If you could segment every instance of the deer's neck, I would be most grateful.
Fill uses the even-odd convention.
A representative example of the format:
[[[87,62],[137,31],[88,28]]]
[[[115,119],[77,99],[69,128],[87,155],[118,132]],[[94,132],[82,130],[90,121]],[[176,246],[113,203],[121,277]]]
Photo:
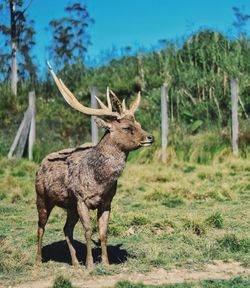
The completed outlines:
[[[97,145],[96,148],[97,151],[105,155],[111,156],[114,155],[118,158],[120,158],[124,159],[125,162],[128,154],[129,153],[120,149],[118,145],[115,142],[110,135],[110,133],[106,133]]]
[[[91,166],[94,172],[96,181],[100,183],[108,183],[110,184],[116,181],[121,174],[125,166],[126,160],[127,160],[128,152],[121,151],[117,146],[112,139],[109,134],[106,134],[101,140],[98,144],[93,150],[93,154],[87,165]]]

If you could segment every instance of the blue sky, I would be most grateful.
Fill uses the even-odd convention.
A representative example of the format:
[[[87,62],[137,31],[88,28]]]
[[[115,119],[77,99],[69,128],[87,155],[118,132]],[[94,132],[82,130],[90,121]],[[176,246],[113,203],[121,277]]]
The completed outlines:
[[[157,45],[159,39],[166,39],[171,40],[182,37],[196,31],[200,28],[212,28],[227,33],[233,28],[234,15],[232,10],[232,6],[243,7],[246,14],[250,14],[250,0],[211,0],[207,1],[189,0],[90,0],[82,1],[87,4],[90,16],[96,21],[89,30],[92,43],[88,50],[88,57],[99,62],[101,54],[111,50],[114,46],[119,49],[126,46],[130,46],[134,48],[143,47],[149,49]],[[45,61],[48,57],[45,47],[49,41],[49,33],[44,30],[51,19],[59,18],[64,16],[64,9],[69,2],[68,0],[33,0],[30,8],[29,13],[36,22],[35,27],[37,31],[36,39],[37,43],[34,53],[43,67]],[[248,23],[247,29],[250,31],[250,23]]]

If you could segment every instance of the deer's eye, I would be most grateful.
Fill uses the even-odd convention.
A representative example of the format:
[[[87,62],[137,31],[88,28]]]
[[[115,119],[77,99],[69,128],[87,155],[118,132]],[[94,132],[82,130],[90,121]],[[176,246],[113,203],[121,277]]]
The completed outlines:
[[[129,126],[125,127],[122,127],[123,130],[127,132],[132,134],[133,132],[133,128]]]

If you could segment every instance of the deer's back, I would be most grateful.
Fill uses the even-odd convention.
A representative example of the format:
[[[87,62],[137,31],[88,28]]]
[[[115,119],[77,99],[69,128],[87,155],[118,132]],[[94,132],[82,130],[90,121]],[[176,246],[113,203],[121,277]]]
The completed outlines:
[[[65,208],[74,208],[76,205],[76,199],[74,193],[70,189],[70,179],[68,158],[71,156],[73,149],[66,149],[60,151],[49,154],[46,158],[44,158],[37,172],[36,177],[36,189],[37,195],[42,197],[46,199],[46,201],[52,205],[56,205]],[[79,158],[79,153],[84,153],[84,151],[79,152],[75,152],[74,158],[76,159],[75,164],[77,167],[77,158]]]

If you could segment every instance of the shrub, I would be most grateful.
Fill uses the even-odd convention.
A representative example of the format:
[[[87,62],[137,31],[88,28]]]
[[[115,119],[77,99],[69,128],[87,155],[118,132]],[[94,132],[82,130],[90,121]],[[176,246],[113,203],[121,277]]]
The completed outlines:
[[[73,288],[72,284],[71,284],[70,280],[67,279],[60,275],[61,276],[58,276],[55,280],[52,288]]]
[[[163,202],[162,200],[162,205],[163,205],[169,208],[174,208],[176,207],[184,204],[184,200],[182,198],[176,197],[168,197],[170,198],[166,198]]]
[[[145,224],[149,223],[148,219],[144,218],[146,217],[140,216],[134,216],[133,220],[131,221],[131,225],[141,226],[142,225],[147,225]]]
[[[184,227],[185,230],[192,230],[194,234],[197,234],[195,235],[200,236],[206,233],[206,230],[204,226],[199,220],[189,219],[185,219],[184,222],[185,222],[183,227]]]
[[[223,228],[223,218],[222,214],[218,211],[217,211],[207,218],[206,217],[205,223],[212,227],[220,229]]]
[[[234,234],[225,234],[222,239],[217,240],[218,243],[221,249],[229,250],[231,252],[239,252],[248,253],[250,250],[250,239],[240,239]]]

